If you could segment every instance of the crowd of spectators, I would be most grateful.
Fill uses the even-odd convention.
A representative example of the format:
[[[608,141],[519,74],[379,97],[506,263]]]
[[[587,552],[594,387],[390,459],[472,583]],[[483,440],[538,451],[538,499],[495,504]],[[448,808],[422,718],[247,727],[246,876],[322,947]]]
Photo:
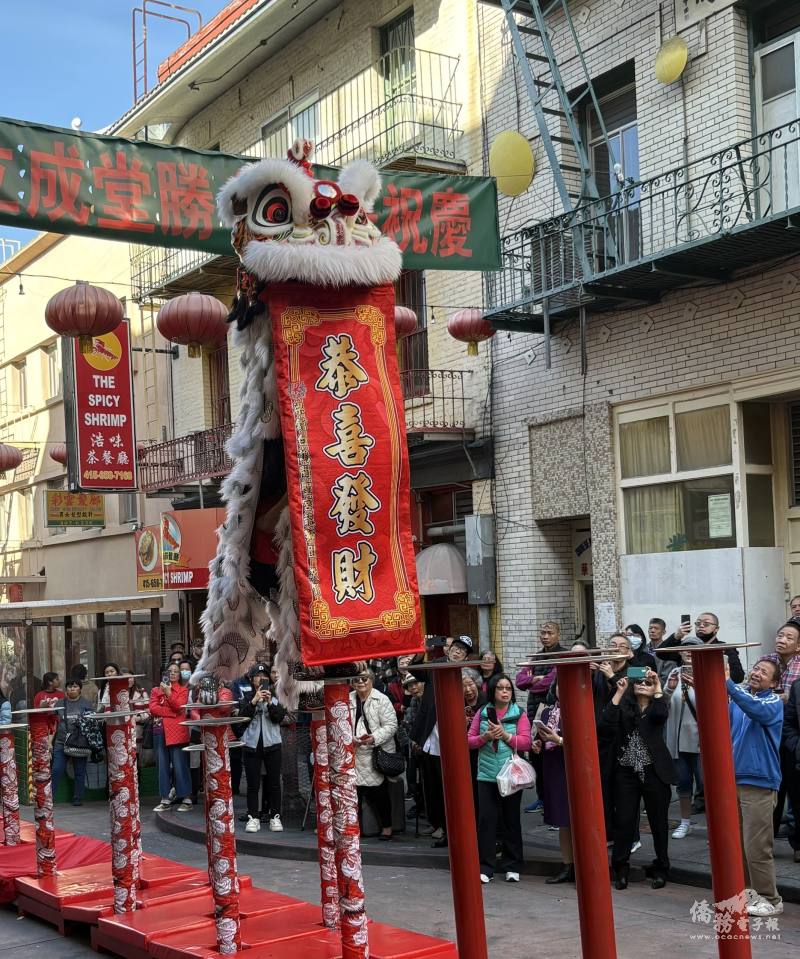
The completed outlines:
[[[448,846],[436,701],[426,664],[442,656],[462,669],[465,732],[470,754],[482,882],[489,883],[499,869],[511,883],[518,881],[523,857],[521,792],[502,795],[496,777],[512,754],[526,755],[536,772],[535,796],[523,812],[542,812],[545,825],[558,832],[563,868],[547,882],[574,882],[575,876],[561,712],[555,665],[533,661],[511,676],[493,650],[479,651],[469,635],[427,637],[424,654],[367,663],[351,683],[350,706],[355,739],[357,791],[362,822],[368,809],[380,840],[390,841],[395,831],[409,820],[439,848]],[[700,645],[722,643],[718,616],[704,611],[693,620],[685,616],[668,637],[665,620],[653,616],[646,631],[634,622],[607,639],[608,659],[590,663],[606,833],[612,879],[618,889],[627,888],[631,856],[640,848],[639,825],[643,806],[656,854],[647,870],[653,889],[663,888],[669,876],[669,844],[691,835],[705,802],[692,654]],[[776,888],[773,852],[776,838],[785,834],[800,864],[800,616],[800,597],[792,598],[792,617],[777,630],[772,651],[763,655],[747,673],[734,646],[723,649],[744,857],[751,890],[750,913],[769,918],[784,909]],[[188,812],[197,801],[200,783],[199,755],[184,750],[194,737],[184,707],[197,700],[197,686],[190,683],[196,663],[176,644],[164,666],[161,682],[149,692],[130,676],[130,699],[136,713],[139,762],[157,764],[160,798],[156,811]],[[236,712],[250,721],[237,727],[241,747],[231,751],[232,783],[237,794],[245,772],[247,813],[241,819],[247,832],[282,830],[282,727],[294,721],[276,696],[277,672],[263,653],[248,672],[218,694],[236,703]],[[53,786],[57,789],[71,763],[75,805],[82,804],[86,766],[103,748],[88,716],[110,708],[108,683],[101,681],[93,703],[82,693],[86,669],[75,668],[62,691],[60,675],[46,672],[33,706],[59,703],[62,708],[53,729]],[[543,622],[535,655],[566,652],[558,622]],[[668,811],[676,788],[680,819],[670,834]],[[103,677],[129,675],[131,671],[108,662]],[[10,722],[10,702],[0,698],[0,722]],[[568,646],[576,655],[588,648],[576,641]]]

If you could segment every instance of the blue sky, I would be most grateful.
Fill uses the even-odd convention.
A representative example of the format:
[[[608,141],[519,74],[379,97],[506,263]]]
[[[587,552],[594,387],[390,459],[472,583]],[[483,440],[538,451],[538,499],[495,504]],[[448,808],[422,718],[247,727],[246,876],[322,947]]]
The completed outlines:
[[[10,0],[4,0],[0,37],[0,57],[4,70],[3,92],[0,101],[0,115],[68,128],[73,117],[80,116],[83,130],[90,131],[104,127],[129,109],[133,101],[131,34],[131,9],[141,4],[138,0]],[[186,32],[182,25],[151,19],[148,30],[148,55],[153,77],[158,62],[183,42]],[[206,22],[226,5],[226,0],[177,0],[181,5],[198,9]],[[0,226],[0,237],[29,241],[35,234]],[[168,15],[175,11],[163,8]]]

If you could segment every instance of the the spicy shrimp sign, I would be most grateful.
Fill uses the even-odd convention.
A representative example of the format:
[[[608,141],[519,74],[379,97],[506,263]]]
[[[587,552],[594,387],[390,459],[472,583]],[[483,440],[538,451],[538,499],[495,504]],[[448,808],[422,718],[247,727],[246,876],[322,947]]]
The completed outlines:
[[[69,401],[67,420],[73,442],[68,443],[69,484],[71,489],[117,492],[137,489],[137,462],[129,326],[124,320],[113,332],[93,338],[92,351],[82,355],[77,340],[67,340],[64,348],[66,380],[73,386],[64,392]]]

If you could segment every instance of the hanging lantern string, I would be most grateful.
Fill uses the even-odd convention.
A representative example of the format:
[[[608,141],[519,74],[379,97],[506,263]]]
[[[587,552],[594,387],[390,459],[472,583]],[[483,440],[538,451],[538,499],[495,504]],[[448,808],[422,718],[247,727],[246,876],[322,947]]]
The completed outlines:
[[[76,283],[81,278],[59,276],[42,273],[12,271],[0,269],[0,276],[5,275],[28,279],[37,278],[55,280],[67,283]],[[466,308],[483,309],[482,305],[478,303],[466,304],[461,302],[452,304],[434,303],[427,303],[423,304],[420,312],[436,310],[440,311],[457,310]],[[101,286],[117,286],[132,289],[136,288],[132,283],[116,280],[105,280],[93,279],[85,282]],[[231,286],[215,289],[204,289],[202,292],[223,296],[230,296],[234,293],[235,276],[231,275]],[[157,297],[146,297],[147,300],[162,299]]]

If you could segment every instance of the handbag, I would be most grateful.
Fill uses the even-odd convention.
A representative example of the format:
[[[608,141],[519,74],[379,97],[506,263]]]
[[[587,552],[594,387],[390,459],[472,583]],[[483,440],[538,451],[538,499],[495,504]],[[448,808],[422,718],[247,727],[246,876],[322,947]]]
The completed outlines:
[[[533,767],[515,752],[512,756],[507,759],[496,776],[498,788],[501,796],[506,797],[531,786],[535,783],[536,777]]]
[[[66,756],[80,758],[80,757],[87,758],[91,755],[92,751],[91,747],[87,738],[81,730],[78,722],[75,722],[71,727],[64,740],[63,751]]]
[[[390,752],[379,746],[373,746],[372,760],[374,768],[383,775],[390,778],[398,778],[403,774],[405,767],[405,758],[397,747],[397,737],[395,736],[396,752]],[[368,735],[372,735],[365,709],[361,715]]]

